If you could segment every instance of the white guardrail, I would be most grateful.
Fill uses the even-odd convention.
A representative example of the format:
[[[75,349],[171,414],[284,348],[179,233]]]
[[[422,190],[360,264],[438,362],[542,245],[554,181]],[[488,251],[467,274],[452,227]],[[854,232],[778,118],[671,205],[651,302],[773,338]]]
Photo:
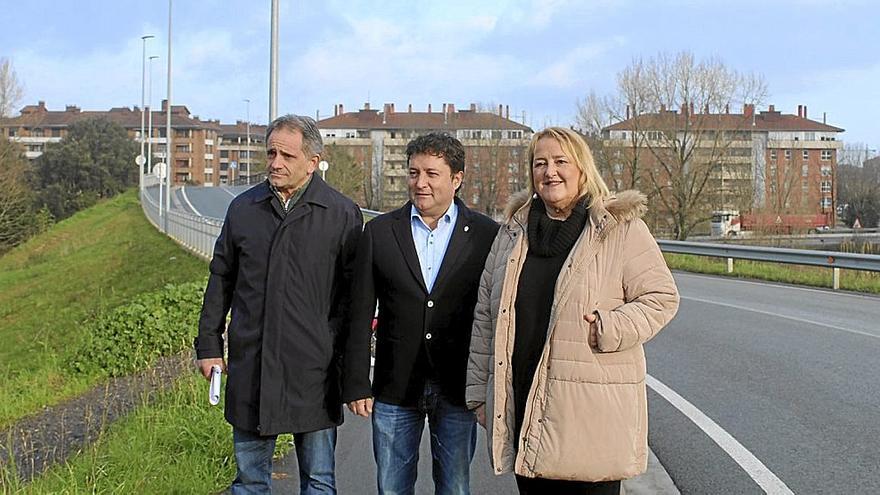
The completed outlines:
[[[833,289],[839,289],[840,269],[847,269],[880,272],[880,255],[872,255],[825,251],[740,245],[664,240],[657,240],[662,252],[722,258],[726,258],[728,272],[733,272],[733,259],[751,260],[831,268],[833,272]],[[222,220],[183,213],[175,210],[159,216],[159,205],[151,192],[155,186],[150,186],[141,194],[141,205],[148,220],[158,229],[195,254],[205,259],[210,260],[215,242],[222,226]],[[382,213],[377,211],[362,209],[365,219],[369,219]]]
[[[164,233],[190,251],[203,259],[210,260],[213,252],[215,242],[220,233],[223,221],[221,220],[183,213],[172,209],[168,212],[162,211],[161,218],[158,202],[149,192],[157,186],[152,186],[141,193],[141,205],[148,220],[160,231]]]

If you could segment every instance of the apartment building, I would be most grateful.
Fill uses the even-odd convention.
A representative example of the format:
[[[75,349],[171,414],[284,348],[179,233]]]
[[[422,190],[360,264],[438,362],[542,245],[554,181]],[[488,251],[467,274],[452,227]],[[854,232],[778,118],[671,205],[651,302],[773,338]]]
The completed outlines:
[[[62,111],[49,110],[42,100],[35,105],[25,106],[16,117],[0,119],[0,133],[24,146],[26,158],[33,160],[40,156],[48,143],[58,142],[67,135],[68,127],[75,122],[97,118],[105,119],[120,125],[127,130],[132,139],[140,140],[141,112],[139,108],[120,107],[112,108],[108,111],[84,111],[73,105],[69,105]],[[215,175],[215,154],[221,131],[219,121],[204,121],[191,114],[185,105],[171,105],[171,121],[174,165],[173,170],[174,184],[219,184],[219,176]],[[152,137],[153,163],[166,160],[166,131],[165,127],[167,102],[163,100],[161,109],[153,112],[152,118],[153,128]]]
[[[250,184],[262,180],[265,176],[265,135],[267,126],[251,124],[237,120],[235,124],[220,124],[219,157],[219,166],[215,184]]]
[[[798,105],[797,114],[783,114],[772,105],[765,111],[756,112],[754,105],[744,105],[741,113],[730,113],[728,108],[723,113],[695,112],[690,104],[677,110],[660,109],[657,113],[634,115],[628,108],[626,119],[604,128],[602,137],[603,151],[608,163],[604,171],[611,183],[631,183],[632,177],[626,177],[635,168],[640,175],[643,184],[662,184],[666,170],[658,164],[661,154],[674,148],[687,153],[687,158],[693,166],[712,164],[706,187],[713,210],[748,209],[777,213],[826,214],[829,226],[834,224],[835,212],[837,155],[844,146],[839,136],[843,129],[808,118],[806,105]],[[626,166],[635,158],[641,163],[638,168]],[[689,141],[696,144],[690,149],[685,143]]]
[[[432,132],[446,132],[461,140],[466,150],[465,180],[458,195],[467,203],[492,216],[499,216],[510,194],[524,188],[527,175],[526,150],[533,131],[529,127],[510,118],[509,107],[500,105],[490,110],[480,110],[475,103],[465,110],[456,110],[454,104],[448,102],[435,112],[429,103],[426,111],[414,111],[411,104],[403,111],[397,111],[393,103],[384,104],[382,112],[367,105],[353,112],[345,112],[342,103],[334,107],[334,115],[318,122],[325,144],[334,144],[346,150],[363,168],[366,183],[370,185],[364,205],[373,209],[385,211],[402,205],[407,199],[407,167],[405,151],[407,143],[415,137]]]

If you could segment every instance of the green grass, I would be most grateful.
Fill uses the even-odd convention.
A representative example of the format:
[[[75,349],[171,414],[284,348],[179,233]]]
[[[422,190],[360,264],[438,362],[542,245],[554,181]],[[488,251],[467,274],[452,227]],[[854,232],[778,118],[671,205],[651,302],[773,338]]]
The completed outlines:
[[[704,257],[691,255],[664,253],[667,263],[671,269],[716,275],[772,281],[793,284],[828,288],[832,287],[833,279],[832,269],[826,268],[744,260],[734,260],[734,268],[733,273],[727,273],[727,262],[725,258]],[[850,270],[841,270],[840,283],[840,289],[871,293],[880,293],[880,273]]]
[[[232,454],[232,440],[231,427],[224,419],[222,406],[210,406],[207,401],[206,382],[202,377],[194,373],[186,375],[151,404],[143,404],[136,411],[111,426],[100,439],[63,465],[57,465],[29,485],[19,484],[10,488],[25,493],[45,493],[68,494],[91,493],[215,493],[225,488],[234,477],[235,463]]]
[[[175,243],[161,234],[145,219],[133,190],[76,214],[4,255],[0,261],[0,355],[0,428],[22,417],[81,393],[102,378],[95,376],[69,374],[64,371],[65,352],[78,347],[84,336],[83,323],[139,294],[157,290],[166,284],[202,280],[206,273],[205,263],[181,250]]]
[[[94,443],[62,465],[55,466],[30,484],[23,484],[14,479],[13,472],[0,473],[0,480],[5,479],[10,491],[38,494],[121,493],[167,494],[186,493],[214,493],[224,490],[235,476],[235,463],[232,451],[232,429],[223,416],[223,403],[211,407],[207,401],[207,382],[194,372],[183,376],[176,384],[150,403],[144,402],[135,412],[115,423]],[[291,435],[281,435],[276,446],[276,457],[286,454],[291,448]]]

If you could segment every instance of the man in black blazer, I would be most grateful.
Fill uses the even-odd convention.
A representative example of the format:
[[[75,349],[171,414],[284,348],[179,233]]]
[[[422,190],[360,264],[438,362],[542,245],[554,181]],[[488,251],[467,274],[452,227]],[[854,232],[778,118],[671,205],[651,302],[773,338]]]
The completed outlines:
[[[412,493],[417,475],[418,450],[426,416],[430,424],[435,494],[469,494],[469,466],[475,450],[476,425],[473,413],[465,408],[464,393],[470,337],[480,275],[498,227],[492,219],[469,209],[455,194],[464,176],[464,148],[458,140],[446,134],[434,133],[413,139],[407,147],[409,201],[402,207],[368,222],[359,243],[355,268],[351,322],[344,360],[343,400],[356,415],[372,417],[374,454],[377,466],[378,493]],[[378,301],[378,319],[374,377],[370,385],[370,350],[371,324]]]

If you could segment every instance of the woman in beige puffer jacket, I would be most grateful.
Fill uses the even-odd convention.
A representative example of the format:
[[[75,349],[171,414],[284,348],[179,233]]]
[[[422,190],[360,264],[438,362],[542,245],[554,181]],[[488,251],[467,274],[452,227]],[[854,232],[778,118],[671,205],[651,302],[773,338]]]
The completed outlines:
[[[655,241],[641,217],[647,208],[644,195],[630,190],[611,196],[596,169],[589,148],[580,136],[565,128],[549,128],[535,134],[529,148],[531,190],[514,197],[491,250],[482,276],[471,341],[466,400],[488,431],[491,463],[496,474],[515,471],[520,493],[611,493],[619,489],[619,481],[643,473],[647,465],[646,365],[642,346],[675,316],[679,301],[678,290]]]

